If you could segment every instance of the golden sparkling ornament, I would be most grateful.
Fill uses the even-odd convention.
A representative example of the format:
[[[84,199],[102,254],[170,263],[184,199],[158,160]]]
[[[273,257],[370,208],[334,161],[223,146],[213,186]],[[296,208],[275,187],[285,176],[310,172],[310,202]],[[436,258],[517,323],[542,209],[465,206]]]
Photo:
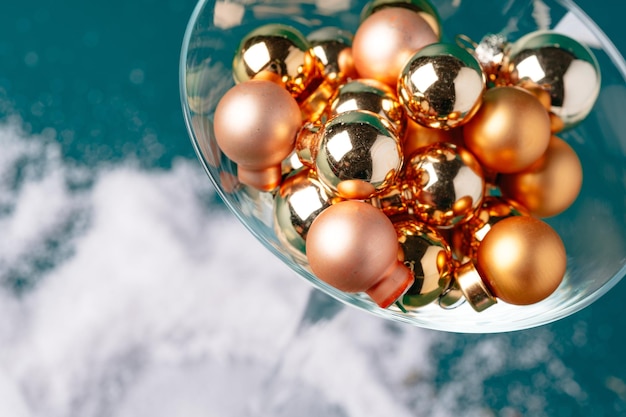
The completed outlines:
[[[507,64],[504,70],[511,83],[518,85],[531,83],[549,92],[551,100],[550,110],[562,120],[565,128],[570,128],[586,117],[591,110],[596,100],[600,90],[600,72],[598,63],[592,52],[584,45],[565,35],[549,31],[536,31],[526,35],[512,44],[506,59]]]
[[[422,307],[433,302],[448,288],[451,278],[451,266],[452,260],[451,251],[444,239],[436,230],[410,218],[394,221],[400,248],[398,255],[399,260],[412,271],[414,282],[401,299],[403,306],[408,309]]]
[[[503,194],[518,202],[528,209],[532,215],[540,217],[549,217],[554,216],[564,211],[574,202],[578,195],[582,185],[583,176],[581,163],[575,151],[564,141],[556,136],[552,136],[547,150],[540,160],[524,171],[513,174],[503,175],[499,178],[498,182]]]
[[[296,29],[290,26],[279,24],[266,24],[250,32],[242,39],[233,61],[233,73],[235,81],[239,83],[256,78],[268,79],[282,83],[293,96],[297,97],[305,91],[309,85],[318,75],[314,57],[312,56],[309,43],[303,35]]]
[[[563,243],[556,231],[543,221],[529,216],[514,216],[502,220],[494,225],[484,238],[477,251],[477,269],[494,295],[508,303],[518,305],[534,304],[546,298],[555,291],[562,281],[566,268],[566,255]]]
[[[479,107],[482,95],[485,89],[485,78],[479,63],[470,53],[457,45],[440,43],[435,43],[424,47],[407,62],[402,71],[398,83],[398,98],[406,109],[409,117],[420,124],[433,128],[448,129],[462,125],[470,119]]]
[[[318,215],[332,204],[332,198],[308,168],[301,168],[288,176],[281,185],[277,194],[274,199],[274,229],[277,236],[289,253],[302,262],[306,262],[305,251],[305,239],[311,224]]]
[[[483,198],[485,187],[482,170],[475,158],[466,149],[445,143],[438,143],[422,149],[408,160],[405,170],[405,178],[411,191],[415,213],[423,221],[432,225],[444,228],[450,228],[469,219],[480,205]]]
[[[501,197],[487,196],[483,201],[481,207],[469,221],[460,225],[453,230],[451,241],[456,258],[463,262],[470,260],[476,261],[477,250],[485,236],[496,223],[503,219],[513,216],[530,215],[525,208],[514,202]]]
[[[352,51],[355,67],[360,76],[364,78],[377,79],[395,89],[398,77],[408,59],[424,46],[438,41],[439,38],[427,21],[418,12],[402,7],[385,7],[366,17],[357,30],[354,37]]]
[[[315,161],[315,168],[321,182],[334,192],[345,198],[362,199],[369,198],[385,189],[393,183],[402,166],[403,157],[398,139],[392,130],[388,128],[384,119],[374,113],[361,111],[351,111],[337,116],[328,122],[320,134],[319,144]]]
[[[413,283],[413,277],[410,270],[397,259],[398,251],[398,242],[393,224],[383,213],[369,204],[361,201],[343,201],[334,204],[319,214],[310,226],[306,241],[306,252],[311,270],[319,279],[340,290],[351,293],[366,292],[380,307],[385,308],[394,303]]]
[[[260,80],[251,80],[237,85],[228,91],[218,103],[214,118],[214,127],[215,139],[224,154],[237,163],[239,180],[243,183],[265,191],[272,190],[279,185],[281,178],[281,162],[293,151],[296,136],[301,124],[300,110],[294,98],[282,87],[270,81]]]
[[[330,118],[339,114],[357,110],[368,111],[377,114],[387,120],[398,136],[401,137],[404,132],[406,124],[405,110],[396,97],[395,93],[391,88],[379,81],[370,79],[358,79],[346,83],[340,86],[330,102],[329,112]]]
[[[465,145],[473,153],[483,166],[496,172],[507,173],[518,172],[527,168],[540,158],[547,148],[550,138],[550,120],[548,113],[536,97],[523,89],[514,87],[497,87],[487,90],[483,96],[483,101],[478,111],[474,116],[463,128]]]
[[[320,74],[333,85],[338,85],[350,78],[356,78],[356,72],[352,56],[352,43],[353,35],[346,31],[336,27],[325,27],[308,34],[307,39],[311,46],[311,51],[313,55]]]

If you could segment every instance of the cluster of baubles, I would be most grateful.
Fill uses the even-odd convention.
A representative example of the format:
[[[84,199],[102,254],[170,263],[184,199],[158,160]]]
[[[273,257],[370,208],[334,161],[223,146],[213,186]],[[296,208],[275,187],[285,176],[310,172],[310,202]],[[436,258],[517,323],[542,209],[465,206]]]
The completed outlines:
[[[365,8],[355,36],[339,28],[324,28],[305,36],[293,27],[268,23],[245,36],[235,54],[233,71],[236,85],[223,96],[214,113],[214,134],[220,149],[237,164],[240,183],[274,194],[275,232],[287,251],[318,278],[341,291],[366,294],[383,309],[396,303],[401,310],[413,310],[435,302],[448,309],[466,300],[479,312],[500,300],[517,305],[533,304],[549,296],[560,285],[566,269],[566,253],[559,235],[539,217],[551,217],[565,210],[576,198],[582,183],[582,168],[576,152],[555,134],[580,122],[591,109],[599,91],[599,70],[594,57],[586,47],[566,36],[551,32],[533,32],[511,44],[498,35],[487,35],[480,44],[443,43],[437,11],[425,0],[376,0]]]

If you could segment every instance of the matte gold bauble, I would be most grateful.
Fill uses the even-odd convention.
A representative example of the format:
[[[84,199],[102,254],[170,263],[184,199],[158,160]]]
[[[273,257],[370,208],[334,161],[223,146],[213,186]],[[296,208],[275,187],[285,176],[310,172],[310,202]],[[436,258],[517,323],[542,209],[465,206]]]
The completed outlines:
[[[300,110],[294,98],[282,87],[270,81],[260,80],[251,80],[234,86],[220,100],[215,111],[214,122],[215,138],[222,152],[238,165],[238,177],[241,182],[261,190],[269,191],[279,185],[281,177],[281,162],[293,151],[296,136],[301,124]]]
[[[443,228],[449,228],[468,220],[480,205],[483,198],[485,186],[482,170],[475,158],[466,149],[445,143],[439,143],[421,149],[408,160],[404,173],[404,177],[413,200],[412,202],[416,216],[426,223]]]
[[[546,152],[541,158],[527,170],[514,174],[502,175],[498,181],[503,194],[525,206],[534,215],[540,217],[549,217],[554,216],[564,211],[574,202],[578,195],[582,185],[583,176],[581,163],[575,151],[565,141],[553,135]]]
[[[437,299],[450,284],[452,259],[450,248],[442,236],[434,229],[414,219],[409,218],[394,221],[394,226],[398,235],[399,250],[398,255],[399,260],[412,271],[414,282],[402,298],[402,303],[405,308],[409,309],[422,307],[431,303]]]
[[[295,28],[287,25],[271,23],[258,27],[246,35],[242,40],[235,54],[233,62],[233,75],[236,82],[241,83],[258,77],[283,84],[292,95],[296,97],[303,93],[314,79],[319,78],[314,58],[311,52],[310,45],[304,36]]]
[[[360,77],[377,79],[395,89],[398,77],[408,59],[424,46],[438,41],[438,37],[429,24],[419,13],[402,7],[388,7],[375,12],[365,19],[356,31],[353,42],[352,53],[355,67]]]
[[[485,89],[485,78],[479,63],[476,58],[464,49],[454,44],[434,43],[424,47],[411,57],[405,65],[400,75],[397,88],[399,100],[405,108],[409,117],[413,120],[427,127],[442,129],[448,129],[460,126],[468,121],[479,107],[482,95]]]
[[[331,118],[339,114],[357,110],[368,111],[377,114],[389,122],[390,125],[398,136],[401,137],[405,131],[406,121],[406,115],[403,107],[398,100],[395,93],[391,88],[379,81],[371,79],[356,79],[348,82],[340,86],[330,101],[328,109],[328,113]]]
[[[310,226],[306,241],[306,254],[312,271],[319,279],[340,290],[351,293],[365,292],[381,307],[385,308],[394,303],[413,284],[413,277],[410,270],[397,259],[398,251],[398,242],[393,224],[383,213],[369,204],[361,201],[343,201],[332,205],[320,213]]]
[[[478,249],[477,256],[477,269],[495,296],[510,304],[523,305],[533,304],[546,298],[555,291],[563,279],[566,269],[566,252],[562,241],[556,231],[543,221],[529,216],[514,216],[502,220],[494,225],[484,238]]]
[[[273,213],[274,217],[274,228],[276,235],[287,251],[299,261],[306,261],[305,252],[305,239],[311,224],[318,215],[332,204],[332,199],[316,178],[309,168],[302,168],[289,174],[281,185],[274,199]]]
[[[399,140],[383,118],[374,113],[362,111],[352,111],[340,114],[329,121],[321,132],[315,160],[315,169],[321,182],[334,192],[347,199],[365,199],[383,191],[394,182],[401,169],[403,161]]]
[[[483,97],[483,102],[477,113],[463,128],[465,145],[486,168],[503,173],[510,173],[522,171],[538,160],[548,147],[550,136],[550,119],[548,113],[538,99],[530,93],[520,88],[512,87],[497,87],[487,90]]]

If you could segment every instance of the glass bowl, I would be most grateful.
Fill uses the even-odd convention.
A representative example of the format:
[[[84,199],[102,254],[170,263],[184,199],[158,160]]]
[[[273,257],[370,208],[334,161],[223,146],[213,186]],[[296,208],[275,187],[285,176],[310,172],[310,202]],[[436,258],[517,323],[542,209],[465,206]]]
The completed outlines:
[[[458,34],[479,41],[486,33],[502,33],[511,42],[534,30],[550,29],[567,35],[586,45],[593,51],[600,65],[602,81],[599,97],[590,115],[579,125],[558,135],[575,149],[581,159],[584,175],[582,190],[574,204],[562,214],[545,220],[560,234],[566,246],[568,266],[562,285],[548,298],[531,306],[515,306],[500,302],[478,314],[466,302],[453,309],[444,309],[435,303],[405,314],[397,308],[381,309],[365,295],[344,293],[320,281],[282,246],[273,230],[272,194],[254,190],[236,183],[236,165],[221,153],[214,138],[212,120],[217,103],[224,93],[233,86],[232,63],[235,51],[242,37],[253,29],[265,23],[284,23],[295,27],[306,35],[320,27],[335,26],[354,32],[359,24],[361,12],[366,3],[362,0],[262,0],[230,1],[200,0],[192,14],[184,37],[180,65],[180,87],[183,110],[190,138],[200,161],[225,204],[256,238],[295,272],[320,290],[345,303],[385,318],[426,328],[455,332],[486,333],[525,329],[548,323],[572,314],[595,301],[615,285],[626,273],[626,131],[621,112],[626,102],[626,66],[619,52],[603,32],[578,6],[567,0],[546,0],[539,2],[528,0],[436,0],[432,2],[440,14],[443,30],[443,41],[454,42]]]

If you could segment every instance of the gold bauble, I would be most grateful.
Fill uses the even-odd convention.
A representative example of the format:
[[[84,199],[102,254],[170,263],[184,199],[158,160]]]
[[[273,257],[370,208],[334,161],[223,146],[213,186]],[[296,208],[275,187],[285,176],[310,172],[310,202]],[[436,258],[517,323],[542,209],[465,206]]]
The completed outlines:
[[[485,186],[482,170],[475,158],[464,148],[445,143],[438,143],[421,149],[407,161],[404,174],[407,190],[403,190],[403,194],[411,198],[415,213],[422,221],[431,225],[443,228],[449,228],[468,220],[480,205],[483,198]]]
[[[578,195],[582,185],[583,176],[581,163],[575,151],[564,141],[554,135],[550,141],[547,151],[538,161],[525,171],[513,174],[501,175],[498,181],[503,194],[518,202],[528,209],[534,215],[540,217],[549,217],[554,216],[564,211],[574,202]]]
[[[356,72],[353,61],[351,48],[353,35],[346,31],[336,27],[324,27],[309,34],[307,38],[311,46],[311,51],[313,55],[320,74],[331,84],[336,86],[350,78],[356,77]]]
[[[439,43],[434,43],[424,47],[411,57],[405,65],[399,77],[397,86],[398,98],[405,108],[409,117],[413,120],[427,127],[442,129],[448,129],[460,126],[470,120],[480,105],[482,95],[485,89],[485,77],[479,64],[475,57],[467,51],[459,46],[453,44]]]
[[[306,261],[305,252],[305,239],[311,224],[318,215],[332,204],[332,199],[315,177],[311,170],[305,167],[293,172],[285,178],[274,198],[273,203],[274,228],[276,235],[286,251],[299,261]]]
[[[327,122],[320,133],[315,162],[315,169],[321,182],[331,190],[344,198],[351,199],[364,199],[372,197],[378,192],[382,192],[394,182],[401,169],[403,161],[399,140],[385,119],[374,113],[363,111],[352,111],[338,115]]]
[[[533,304],[546,298],[555,291],[560,284],[566,271],[566,252],[562,241],[556,231],[543,221],[529,216],[513,216],[496,223],[486,235],[478,249],[477,256],[477,269],[494,295],[507,303],[519,305]]]
[[[414,282],[402,298],[402,303],[405,308],[409,309],[422,307],[436,300],[450,284],[452,259],[450,247],[441,235],[434,229],[412,218],[406,218],[394,222],[394,226],[398,235],[399,250],[398,255],[399,260],[412,271]]]
[[[486,168],[503,173],[510,173],[522,171],[538,160],[547,148],[551,134],[550,129],[550,118],[542,103],[532,94],[520,88],[512,87],[498,87],[487,90],[483,97],[483,102],[477,113],[464,127],[464,140],[467,147]]]
[[[339,114],[357,110],[364,111],[369,111],[378,115],[387,120],[399,138],[404,134],[406,123],[406,115],[403,107],[397,99],[395,91],[382,82],[372,79],[356,79],[348,82],[340,86],[330,101],[328,109],[328,115],[331,118]]]
[[[300,96],[309,86],[312,81],[319,78],[315,60],[312,54],[310,44],[298,29],[287,25],[273,23],[260,26],[249,33],[241,40],[233,61],[233,75],[236,82],[240,83],[251,79],[260,78],[276,82],[285,86],[294,97]]]

